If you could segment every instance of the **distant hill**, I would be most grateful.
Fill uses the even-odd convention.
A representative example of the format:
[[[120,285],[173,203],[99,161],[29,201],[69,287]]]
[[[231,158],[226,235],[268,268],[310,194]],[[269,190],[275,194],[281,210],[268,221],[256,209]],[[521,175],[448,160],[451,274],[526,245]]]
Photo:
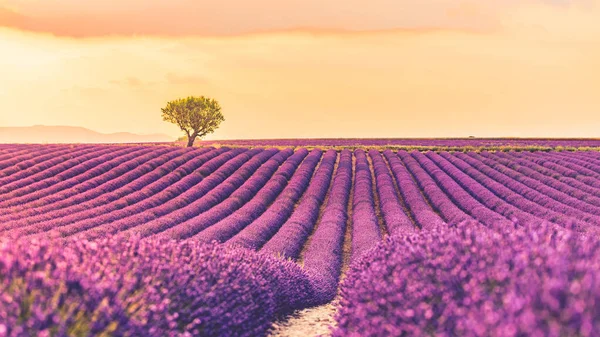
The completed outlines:
[[[175,140],[168,135],[160,134],[141,135],[126,132],[112,133],[105,134],[81,127],[65,126],[49,126],[38,125],[29,127],[0,127],[0,143],[131,143],[154,142],[171,142]]]

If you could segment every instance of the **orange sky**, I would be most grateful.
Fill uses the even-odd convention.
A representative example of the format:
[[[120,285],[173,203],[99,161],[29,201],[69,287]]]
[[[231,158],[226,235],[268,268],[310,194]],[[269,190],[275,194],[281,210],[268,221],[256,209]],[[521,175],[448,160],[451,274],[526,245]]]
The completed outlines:
[[[170,99],[190,95],[206,95],[219,99],[227,120],[211,138],[340,137],[501,136],[600,137],[600,4],[597,0],[565,1],[487,1],[484,6],[478,2],[439,0],[421,1],[373,0],[367,8],[362,0],[300,1],[259,0],[255,1],[129,0],[115,3],[68,0],[0,0],[0,125],[21,126],[38,124],[83,126],[102,132],[125,131],[179,135],[177,128],[160,120],[160,108]]]

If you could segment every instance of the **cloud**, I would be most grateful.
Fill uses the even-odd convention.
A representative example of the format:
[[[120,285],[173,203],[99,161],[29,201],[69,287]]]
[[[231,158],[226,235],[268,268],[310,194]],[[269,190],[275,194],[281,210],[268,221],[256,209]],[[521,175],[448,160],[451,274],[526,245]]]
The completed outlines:
[[[175,0],[132,0],[115,2],[70,0],[0,0],[0,25],[25,30],[50,33],[61,36],[84,37],[114,35],[191,35],[214,36],[231,35],[288,30],[301,28],[305,30],[341,30],[360,31],[443,28],[479,31],[496,27],[503,12],[521,2],[530,3],[544,3],[565,6],[563,1],[552,0],[495,1],[417,0],[371,0],[367,6],[363,0],[286,0],[256,0],[252,1],[238,0]],[[1,10],[2,2],[5,8]]]
[[[0,24],[7,26],[19,27],[20,26],[24,24],[22,23],[28,19],[24,16],[11,9],[0,6]]]

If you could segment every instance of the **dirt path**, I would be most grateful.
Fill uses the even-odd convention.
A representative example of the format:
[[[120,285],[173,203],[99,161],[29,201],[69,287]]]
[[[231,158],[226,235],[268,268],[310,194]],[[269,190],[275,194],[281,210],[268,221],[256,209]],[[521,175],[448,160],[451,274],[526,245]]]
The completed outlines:
[[[334,325],[335,305],[335,301],[325,305],[300,310],[280,320],[276,321],[273,325],[273,329],[269,337],[301,337],[324,336],[330,336],[330,326]]]

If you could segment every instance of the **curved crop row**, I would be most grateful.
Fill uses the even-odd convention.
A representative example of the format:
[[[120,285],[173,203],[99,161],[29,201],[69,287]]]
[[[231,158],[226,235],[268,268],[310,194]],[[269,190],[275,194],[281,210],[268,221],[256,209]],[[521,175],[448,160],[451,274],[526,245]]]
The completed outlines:
[[[0,221],[6,221],[18,219],[26,220],[29,224],[41,221],[58,218],[81,210],[88,209],[107,204],[143,188],[164,176],[166,172],[174,170],[197,156],[207,153],[208,149],[198,151],[194,150],[190,151],[182,150],[163,153],[157,149],[157,153],[151,153],[123,163],[106,174],[101,176],[96,179],[92,179],[67,191],[43,198],[18,208],[10,207],[11,213],[0,216]]]
[[[134,234],[142,237],[146,237],[163,231],[187,220],[193,218],[217,205],[222,202],[233,193],[256,172],[259,167],[279,152],[277,149],[267,149],[254,155],[240,167],[231,174],[226,176],[225,171],[210,176],[203,181],[212,181],[212,184],[219,183],[214,188],[194,199],[190,203],[156,219],[150,220],[124,232],[124,234]]]
[[[574,178],[588,185],[596,188],[600,188],[600,181],[595,176],[595,172],[570,163],[561,158],[555,158],[548,156],[541,157],[534,153],[530,154],[532,155],[525,157],[529,160],[543,166],[554,170],[565,176]]]
[[[19,170],[13,174],[0,178],[0,195],[8,193],[25,186],[53,176],[84,162],[98,156],[113,151],[109,148],[91,146],[79,151],[67,151],[60,156],[54,156],[49,160],[24,170]]]
[[[336,172],[323,213],[309,242],[304,253],[302,262],[305,270],[311,277],[315,290],[315,304],[322,304],[331,301],[337,293],[338,283],[342,267],[344,236],[348,219],[347,211],[352,183],[352,153],[348,150],[343,150],[340,154]]]
[[[440,157],[435,156],[435,161],[450,175],[468,191],[485,205],[498,213],[503,215],[507,218],[519,223],[542,224],[545,220],[524,211],[496,195],[495,192],[503,187],[500,183],[486,179],[487,184],[484,186],[472,177],[482,177],[479,171],[452,155],[446,152],[441,152]]]
[[[572,155],[565,156],[557,152],[549,152],[547,155],[542,157],[560,160],[562,160],[565,166],[574,168],[581,174],[588,175],[597,179],[600,179],[600,174],[598,173],[600,170],[600,166],[592,162],[580,159],[579,156]]]
[[[325,154],[318,168],[301,200],[297,204],[290,217],[279,227],[275,226],[271,226],[263,231],[255,231],[254,237],[261,237],[261,239],[253,242],[254,247],[258,247],[262,246],[261,251],[293,259],[297,259],[308,237],[313,231],[315,224],[318,219],[320,210],[330,186],[337,158],[337,152],[333,150],[329,150]],[[260,244],[266,242],[263,246]],[[240,233],[235,237],[239,237]]]
[[[412,221],[401,206],[399,198],[396,192],[395,184],[389,172],[388,165],[383,159],[380,153],[375,150],[371,150],[367,153],[372,160],[376,185],[376,189],[379,199],[379,206],[383,215],[383,219],[388,232],[391,235],[407,233],[416,230]]]
[[[278,154],[275,159],[269,161],[254,175],[248,180],[226,200],[210,210],[184,222],[159,234],[161,236],[177,239],[183,239],[191,237],[201,232],[216,223],[232,215],[242,217],[250,211],[248,204],[252,199],[256,203],[260,203],[264,198],[270,194],[270,190],[278,187],[286,183],[291,177],[308,153],[306,149],[296,150],[291,156],[283,151]]]
[[[65,146],[49,147],[34,147],[32,151],[30,147],[28,153],[10,158],[0,163],[0,179],[3,179],[17,173],[20,173],[31,169],[35,172],[39,172],[39,169],[45,165],[48,160],[55,159],[65,154],[69,154],[78,153],[79,151],[93,149],[93,146],[88,145],[84,145],[73,148]]]
[[[4,196],[3,200],[0,204],[0,208],[9,207],[17,205],[23,205],[29,202],[38,200],[49,195],[53,195],[62,191],[72,188],[78,184],[86,182],[103,173],[108,172],[124,161],[140,157],[142,155],[153,151],[145,147],[132,148],[127,147],[119,151],[112,151],[75,166],[54,176],[48,178],[12,191]]]
[[[203,174],[205,178],[191,186],[174,192],[169,195],[167,190],[161,192],[160,199],[156,200],[150,198],[141,203],[137,204],[138,211],[130,211],[127,216],[118,218],[95,226],[79,233],[77,237],[83,237],[90,239],[120,232],[126,231],[139,225],[143,224],[174,212],[206,194],[239,168],[253,156],[263,150],[252,149],[244,152],[229,151],[207,162],[201,166],[199,170],[206,169]],[[166,198],[163,198],[162,194],[166,194]]]
[[[391,170],[395,177],[399,192],[412,216],[421,229],[429,229],[444,224],[444,222],[441,217],[437,214],[427,202],[420,189],[414,181],[412,176],[397,155],[395,155],[391,150],[387,150],[383,152],[389,164]]]
[[[593,217],[582,218],[582,220],[597,224],[600,219],[596,217],[600,214],[600,210],[597,208],[573,197],[564,192],[559,189],[549,186],[543,182],[547,179],[538,180],[523,174],[482,156],[473,153],[473,157],[509,178],[519,182],[523,185],[528,187],[556,201],[569,207],[569,213],[565,212],[565,214],[569,214],[579,213],[583,215],[587,213]]]
[[[190,173],[195,172],[206,162],[228,151],[227,149],[218,149],[193,158],[169,173],[163,167],[161,178],[149,184],[142,180],[138,182],[140,189],[126,196],[106,204],[101,204],[97,207],[89,209],[84,207],[78,207],[82,210],[64,216],[25,227],[19,226],[16,231],[17,236],[39,233],[51,229],[55,229],[62,226],[68,225],[72,226],[83,222],[98,221],[104,219],[109,219],[116,212],[123,214],[127,212],[127,207],[135,207],[140,202],[161,193],[174,193],[200,181],[204,177],[199,173],[191,175]],[[128,188],[136,189],[135,185]]]
[[[590,193],[573,186],[568,183],[561,181],[560,177],[545,175],[539,171],[547,172],[546,169],[532,162],[528,162],[520,164],[524,162],[517,159],[510,161],[501,156],[496,156],[490,157],[485,153],[481,153],[482,157],[500,164],[521,174],[531,179],[534,179],[556,190],[566,194],[570,197],[585,203],[585,204],[578,207],[584,207],[593,213],[600,212],[597,207],[600,207],[600,197],[594,195],[594,193]],[[600,195],[600,190],[596,192]],[[541,171],[534,169],[537,168]]]
[[[370,167],[364,150],[355,150],[354,154],[355,158],[355,172],[354,187],[352,205],[352,220],[353,224],[352,247],[352,260],[356,259],[382,239],[382,235],[380,231],[374,207],[375,207],[372,185],[373,184]]]
[[[516,192],[507,186],[513,184],[519,184],[517,182],[502,178],[501,174],[495,171],[468,155],[456,154],[456,158],[460,159],[467,163],[477,170],[477,173],[473,172],[469,172],[470,176],[500,197],[518,208],[524,211],[540,218],[560,225],[566,228],[581,232],[594,231],[593,226],[577,219],[566,215],[555,210],[550,207],[545,207],[543,202],[549,201],[542,196],[537,196],[537,203]]]
[[[448,224],[453,224],[467,220],[473,220],[473,218],[458,207],[453,202],[440,188],[432,178],[419,164],[410,154],[405,151],[399,151],[398,155],[408,170],[412,175],[424,194],[432,205]]]
[[[58,148],[50,145],[46,146],[36,145],[12,146],[9,147],[4,145],[0,151],[0,172],[6,168],[22,162],[33,158],[39,155],[43,150],[48,151]]]
[[[281,218],[287,218],[293,209],[294,205],[306,189],[317,165],[322,155],[321,151],[315,149],[308,154],[302,163],[289,179],[276,174],[255,197],[233,214],[218,222],[196,235],[193,239],[202,242],[210,242],[215,240],[219,242],[224,242],[248,226],[261,223],[262,219],[267,218],[267,220],[278,221],[278,218],[273,219],[269,218],[274,210]]]
[[[442,189],[453,201],[457,205],[464,211],[469,214],[475,219],[488,226],[511,226],[514,224],[510,220],[498,213],[488,208],[467,192],[450,176],[431,159],[431,157],[437,157],[433,153],[429,152],[427,156],[421,153],[413,153],[412,155],[439,185]]]
[[[482,155],[488,158],[493,159],[507,166],[520,171],[521,173],[532,172],[530,173],[536,172],[531,176],[539,176],[539,174],[543,174],[549,179],[556,181],[574,189],[570,192],[572,196],[578,197],[583,194],[592,195],[596,197],[600,197],[600,189],[597,189],[583,183],[571,177],[564,176],[553,170],[542,166],[538,164],[522,158],[513,156],[507,153],[499,154],[495,156],[490,156],[486,153],[482,153]],[[581,196],[581,200],[586,201],[586,196]]]

